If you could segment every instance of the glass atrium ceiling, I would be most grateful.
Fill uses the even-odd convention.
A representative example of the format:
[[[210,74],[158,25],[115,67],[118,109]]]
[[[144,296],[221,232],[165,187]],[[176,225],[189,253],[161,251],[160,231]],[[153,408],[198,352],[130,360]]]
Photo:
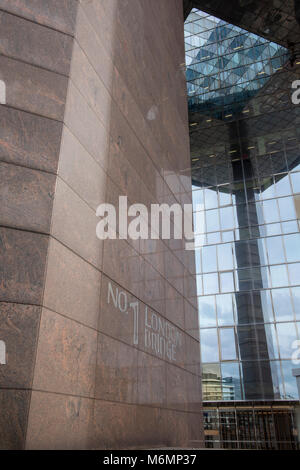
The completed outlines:
[[[246,104],[268,81],[275,72],[282,69],[288,58],[288,51],[283,47],[201,11],[193,9],[185,23],[185,46],[186,50],[187,82],[190,111],[195,111],[213,116],[218,119],[222,119],[231,113],[241,112]]]

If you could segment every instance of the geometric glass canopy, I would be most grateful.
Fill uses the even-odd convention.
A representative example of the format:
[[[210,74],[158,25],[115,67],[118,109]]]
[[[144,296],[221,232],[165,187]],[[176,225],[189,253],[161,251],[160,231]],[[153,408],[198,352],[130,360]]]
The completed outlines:
[[[288,51],[283,47],[201,11],[193,9],[185,23],[186,72],[189,110],[211,115],[218,119],[223,119],[226,115],[241,112],[247,103],[268,81],[273,74],[282,69],[288,58]]]

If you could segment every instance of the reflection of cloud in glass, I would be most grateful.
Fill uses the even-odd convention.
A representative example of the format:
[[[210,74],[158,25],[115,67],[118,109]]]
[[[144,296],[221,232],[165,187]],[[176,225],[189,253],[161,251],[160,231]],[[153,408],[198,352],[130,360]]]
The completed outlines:
[[[222,328],[219,330],[220,334],[221,352],[222,360],[231,360],[236,359],[236,347],[234,329],[232,328]]]
[[[199,297],[198,300],[199,317],[200,321],[200,325],[201,327],[205,327],[216,326],[215,300],[214,296],[206,296],[204,297]]]
[[[218,343],[217,334],[217,330],[215,329],[208,329],[204,330],[201,330],[200,334],[201,340],[200,342],[201,346],[201,358],[203,362],[218,362],[219,360]]]
[[[272,295],[275,315],[277,321],[293,321],[293,310],[291,300],[290,292],[288,288],[284,289],[272,289]]]
[[[297,339],[296,332],[296,326],[294,322],[290,323],[278,323],[277,326],[278,336],[279,342],[280,354],[281,358],[291,358],[293,353],[292,345],[295,340]]]
[[[221,295],[217,296],[217,306],[218,324],[221,326],[229,325],[233,325],[234,323],[233,306],[232,298],[232,294],[223,294],[225,295]]]

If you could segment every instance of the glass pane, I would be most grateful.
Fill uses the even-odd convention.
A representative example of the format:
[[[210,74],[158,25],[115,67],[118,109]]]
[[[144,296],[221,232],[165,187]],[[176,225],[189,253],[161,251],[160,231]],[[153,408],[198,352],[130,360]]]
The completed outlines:
[[[205,244],[205,235],[203,234],[195,234],[194,241],[195,239],[195,247],[199,249],[200,248]]]
[[[275,177],[276,185],[276,193],[277,197],[286,196],[287,196],[291,194],[291,187],[288,175],[280,175]]]
[[[218,195],[216,189],[205,189],[205,208],[206,210],[209,209],[217,208],[218,206]]]
[[[203,276],[201,275],[196,275],[196,284],[197,294],[198,296],[203,294],[202,279]]]
[[[275,399],[279,399],[284,398],[284,393],[283,382],[281,372],[280,361],[271,361],[271,367],[272,379],[273,383],[274,397]]]
[[[244,361],[253,360],[269,359],[269,353],[266,333],[264,325],[250,325],[248,326],[238,326],[238,341],[240,352],[240,356]]]
[[[269,261],[269,264],[277,264],[284,263],[285,261],[283,248],[282,239],[281,237],[270,237],[265,239],[266,243]]]
[[[221,232],[214,232],[212,233],[208,233],[207,236],[207,244],[217,244],[221,242]]]
[[[201,249],[196,249],[195,252],[195,265],[196,273],[198,274],[202,272],[201,261]]]
[[[206,295],[219,293],[218,280],[218,274],[216,273],[214,274],[207,274],[203,275],[203,279],[204,293]]]
[[[219,354],[217,333],[217,329],[201,329],[200,334],[201,356],[202,362],[219,362]]]
[[[204,201],[203,190],[192,191],[192,198],[194,209],[195,211],[204,209],[204,205],[203,207]],[[199,205],[198,209],[197,206],[197,205]]]
[[[221,360],[232,360],[236,359],[236,349],[235,336],[234,329],[232,328],[221,328],[219,331],[220,335],[221,353]]]
[[[220,326],[227,325],[233,325],[234,323],[233,305],[232,300],[232,294],[223,294],[225,295],[220,295],[216,296],[217,312],[218,319],[218,323]]]
[[[220,282],[221,292],[223,293],[230,292],[234,292],[235,288],[234,287],[234,283],[233,272],[227,272],[225,273],[220,273]]]
[[[222,382],[223,400],[242,400],[241,387],[240,376],[239,365],[238,363],[224,363],[221,365],[222,377]]]
[[[249,245],[248,241],[239,241],[235,243],[235,255],[237,266],[238,268],[242,268],[250,266],[249,265]]]
[[[206,219],[206,224],[207,232],[213,232],[218,231],[220,230],[219,217],[218,210],[210,210],[206,212],[205,211]]]
[[[275,190],[275,186],[273,180],[273,178],[270,178],[272,179],[266,181],[266,185],[270,185],[268,187],[261,192],[261,199],[265,200],[267,199],[271,199],[276,197]]]
[[[300,193],[300,173],[294,173],[291,175],[293,190],[294,193]]]
[[[267,340],[269,357],[271,359],[278,359],[279,357],[279,351],[277,342],[277,338],[274,324],[267,324],[269,325],[265,325],[266,336]]]
[[[275,223],[271,224],[268,224],[265,226],[266,230],[266,234],[264,235],[270,236],[274,235],[278,235],[281,234],[281,227],[280,223]]]
[[[224,190],[222,187],[219,192],[219,196],[220,206],[222,206],[231,205],[232,203],[231,194],[229,193],[224,192]]]
[[[202,371],[202,388],[203,400],[208,401],[216,401],[222,399],[222,390],[221,377],[220,364],[203,364]]]
[[[263,317],[265,322],[270,322],[274,321],[272,305],[270,291],[265,290],[267,291],[262,291],[260,292],[262,311],[263,309]]]
[[[201,212],[194,212],[193,215],[194,223],[194,227],[195,233],[200,234],[205,232],[205,212],[203,211]]]
[[[236,305],[236,309],[238,322],[240,324],[247,324],[252,322],[253,320],[252,294],[249,292],[242,293],[240,292],[235,294]]]
[[[286,220],[295,219],[296,217],[295,209],[293,199],[292,197],[285,197],[287,198],[282,198],[278,199],[279,208],[280,214],[280,219],[282,220]]]
[[[296,314],[296,319],[300,319],[300,287],[293,287],[292,289],[291,287],[292,297],[294,306],[295,316]]]
[[[216,246],[204,246],[202,252],[202,253],[203,272],[216,272],[217,270],[217,255]]]
[[[291,262],[300,261],[300,234],[295,234],[291,235],[286,235],[283,237],[284,241],[285,248],[286,250],[287,262]]]
[[[297,384],[296,379],[297,378],[293,377],[292,370],[296,367],[289,361],[281,361],[285,390],[285,399],[294,399],[298,400],[299,398]]]
[[[262,287],[266,289],[270,287],[271,287],[271,280],[269,267],[262,267],[261,269],[260,267],[262,281],[263,285]]]
[[[292,355],[294,350],[293,351],[292,345],[293,347],[293,343],[297,338],[296,331],[296,327],[295,323],[291,322],[293,323],[278,323],[277,326],[278,338],[281,358],[291,358]]]
[[[296,264],[292,264],[288,265],[288,268],[291,285],[299,285],[300,283],[300,263],[294,263]]]
[[[213,296],[204,296],[202,297],[198,297],[198,307],[199,311],[200,327],[205,327],[216,326],[216,320],[215,301],[215,297]]]
[[[234,241],[234,232],[232,231],[226,231],[222,233],[222,240],[224,243],[227,242]]]
[[[223,244],[218,246],[218,263],[219,269],[220,271],[224,271],[233,269],[233,256],[232,245],[230,244]]]
[[[296,219],[295,221],[283,222],[281,225],[282,229],[282,233],[286,234],[291,233],[298,232],[298,225]]]
[[[272,292],[273,303],[275,315],[277,321],[291,321],[294,319],[292,306],[290,292],[288,288],[284,289],[273,289]]]
[[[265,223],[269,223],[276,222],[279,220],[278,206],[277,208],[276,198],[272,200],[264,201],[263,205],[264,213],[264,217]]]
[[[285,265],[282,265],[278,266],[271,266],[270,269],[271,276],[272,282],[272,286],[275,287],[287,286],[288,284],[287,272],[286,267]]]
[[[233,209],[232,207],[224,207],[226,208],[221,208],[220,211],[221,226],[222,230],[229,230],[234,228],[235,226],[234,218]]]

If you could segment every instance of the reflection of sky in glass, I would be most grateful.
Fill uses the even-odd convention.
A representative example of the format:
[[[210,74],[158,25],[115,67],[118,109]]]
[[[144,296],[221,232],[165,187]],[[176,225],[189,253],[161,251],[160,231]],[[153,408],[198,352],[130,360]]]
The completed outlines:
[[[284,234],[296,232],[298,232],[298,225],[296,220],[292,221],[284,222],[281,224],[282,232]]]
[[[218,262],[219,270],[222,271],[231,270],[234,268],[233,261],[233,249],[232,244],[220,244],[222,245],[218,245]]]
[[[264,220],[266,224],[274,222],[277,222],[279,219],[279,215],[277,203],[276,199],[272,199],[274,200],[268,200],[263,202]]]
[[[228,272],[224,273],[220,273],[220,289],[222,293],[232,292],[235,290],[234,283],[233,272]]]
[[[296,315],[296,319],[300,319],[300,287],[293,287],[291,290],[292,294],[293,302],[295,310]]]
[[[274,310],[277,321],[293,321],[293,311],[290,293],[289,288],[284,289],[276,289],[272,290],[272,294]]]
[[[265,326],[265,330],[267,339],[268,349],[269,358],[272,359],[278,359],[279,357],[279,353],[275,328],[274,324],[270,324]]]
[[[280,352],[281,358],[291,358],[293,351],[292,346],[293,342],[297,339],[295,325],[294,323],[278,323],[277,326],[278,335]]]
[[[210,272],[216,272],[217,270],[217,255],[216,246],[205,246],[207,247],[203,247],[202,252],[203,268],[203,272],[209,273]]]
[[[244,355],[240,364],[236,355],[234,329],[225,327],[235,327],[244,340],[244,352],[255,369],[258,358],[270,361],[275,398],[285,398],[283,374],[286,381],[286,398],[296,396],[296,382],[290,373],[290,368],[291,344],[297,337],[295,319],[300,319],[300,287],[293,287],[300,284],[300,237],[293,192],[300,192],[300,174],[288,166],[289,154],[285,155],[287,145],[293,147],[294,143],[283,143],[284,136],[265,135],[256,142],[250,142],[253,155],[253,165],[257,165],[257,173],[253,178],[250,170],[243,164],[243,171],[233,176],[223,161],[218,163],[220,145],[217,138],[207,153],[211,157],[202,162],[202,154],[197,158],[200,186],[193,186],[193,204],[197,213],[194,217],[196,252],[196,267],[200,326],[207,329],[201,332],[201,349],[204,362],[219,362],[222,369],[223,399],[240,399],[234,386],[235,380],[239,383],[239,368],[243,370]],[[216,134],[221,128],[219,120],[232,121],[232,128],[237,126],[234,120],[243,107],[284,63],[286,59],[284,49],[265,40],[198,11],[194,11],[186,27],[185,35],[187,47],[187,70],[190,110],[211,115],[203,119],[205,129],[216,124]],[[237,140],[229,153],[239,152]],[[251,113],[257,97],[248,106]],[[241,345],[237,339],[237,349],[241,353]],[[191,22],[201,15],[202,20]]]
[[[202,297],[198,297],[198,307],[199,311],[200,325],[201,327],[205,327],[216,326],[216,322],[215,301],[215,297],[213,296],[206,296]]]
[[[300,263],[294,263],[296,264],[291,264],[288,266],[289,274],[291,285],[295,285],[300,284]]]
[[[204,294],[206,295],[218,293],[219,289],[218,285],[218,274],[216,273],[212,273],[214,274],[207,274],[203,275],[203,284]]]
[[[285,261],[283,247],[282,242],[282,238],[280,237],[268,237],[270,238],[266,238],[266,244],[268,256],[269,264],[277,264],[284,263]]]
[[[290,283],[288,283],[287,270],[285,265],[281,265],[279,266],[271,266],[270,269],[272,283],[272,287],[279,287],[286,286]]]
[[[201,329],[200,335],[201,343],[200,341],[201,347],[201,357],[203,362],[218,362],[219,360],[218,343],[217,334],[217,330],[215,329],[206,329],[202,330]]]
[[[284,242],[286,253],[287,258],[287,262],[292,262],[299,261],[300,259],[300,235],[299,233],[297,234],[285,235],[284,238]]]
[[[260,293],[262,309],[263,311],[264,321],[267,322],[272,321],[275,319],[273,317],[272,304],[271,298],[270,291],[261,291]]]
[[[278,203],[280,214],[280,219],[283,221],[287,220],[294,219],[296,218],[296,214],[294,204],[293,198],[291,197],[283,197],[285,198],[280,198],[278,199]]]
[[[217,310],[218,322],[219,326],[232,325],[234,324],[233,306],[232,299],[232,294],[223,294],[225,295],[221,295],[217,296]]]
[[[186,74],[189,99],[189,105],[193,106],[210,102],[215,106],[235,104],[251,98],[264,85],[271,75],[281,67],[286,59],[284,57],[285,49],[278,45],[263,38],[201,12],[191,13],[185,24],[185,42],[187,70]]]
[[[236,355],[236,347],[234,329],[232,328],[222,328],[219,330],[220,334],[221,354],[221,359],[224,360],[233,360],[237,358]]]
[[[293,191],[296,193],[300,193],[300,171],[299,173],[295,173],[291,174],[291,176]]]

